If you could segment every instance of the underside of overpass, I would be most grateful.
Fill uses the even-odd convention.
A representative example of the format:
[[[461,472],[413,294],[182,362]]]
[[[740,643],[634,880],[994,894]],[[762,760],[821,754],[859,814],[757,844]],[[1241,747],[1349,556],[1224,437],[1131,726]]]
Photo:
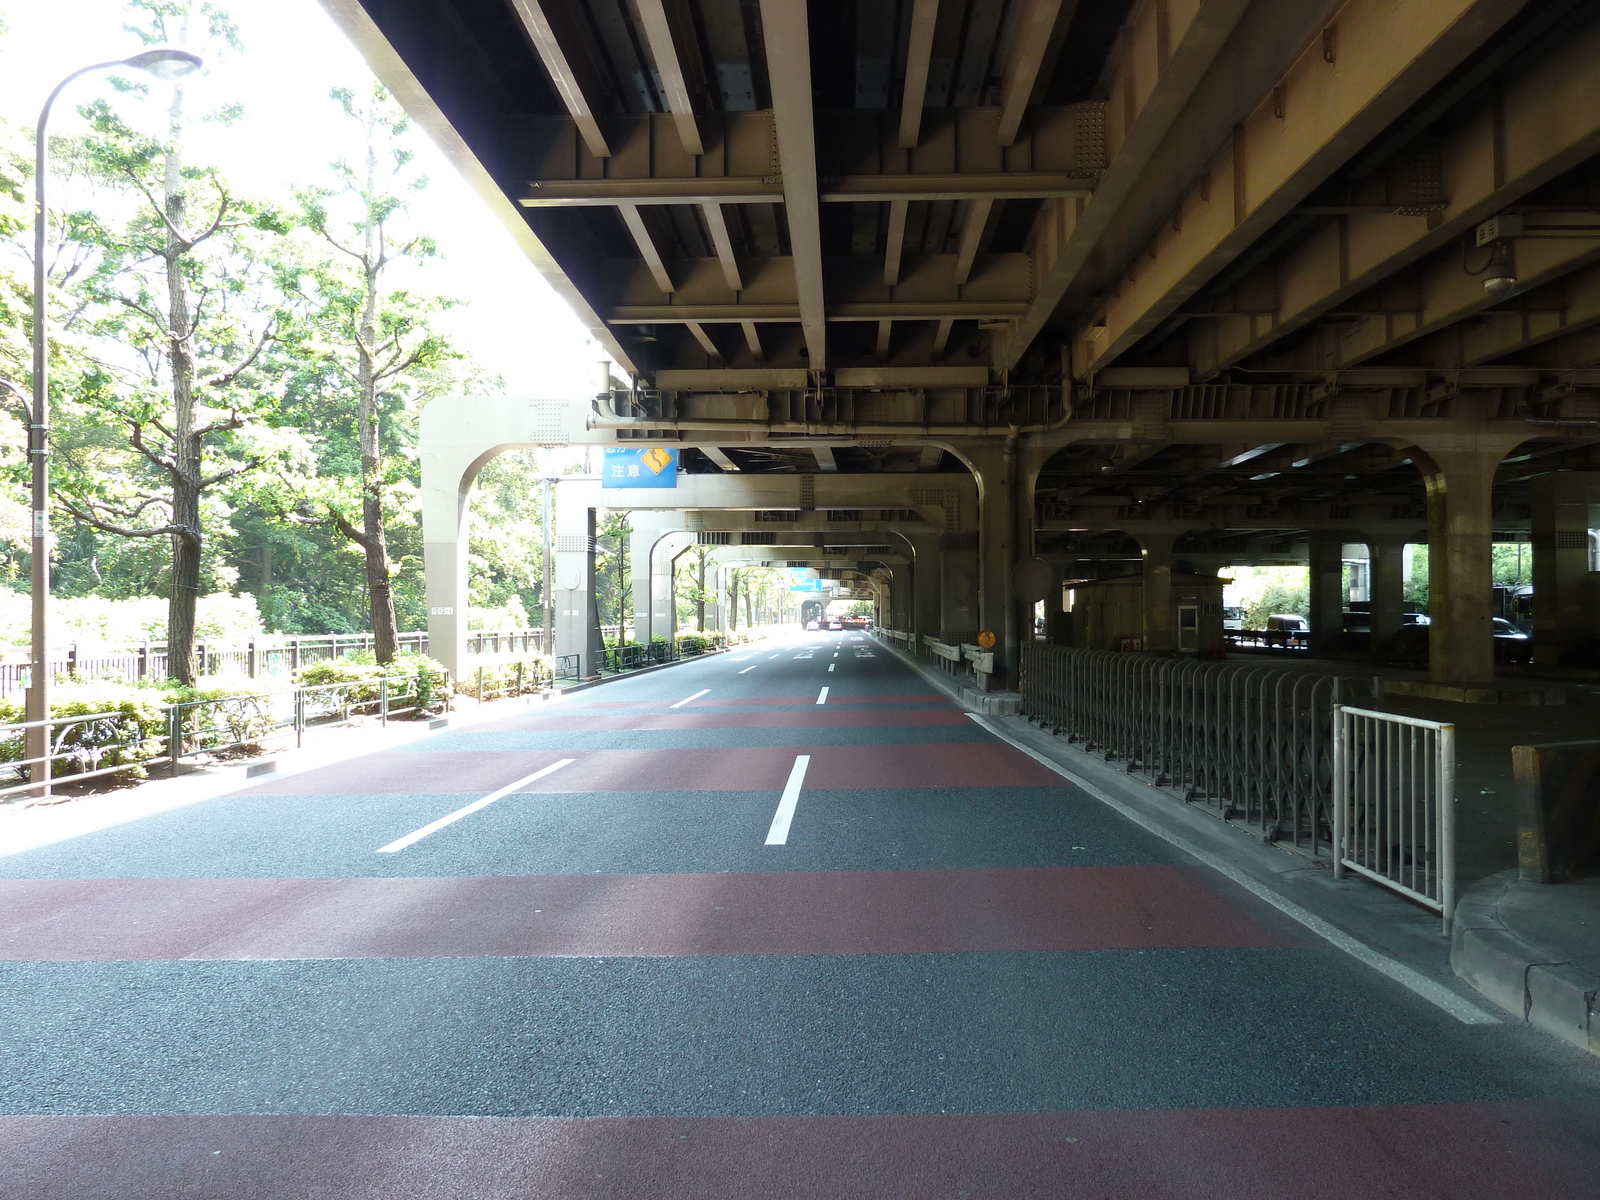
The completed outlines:
[[[449,716],[253,778],[29,810],[0,829],[0,1191],[11,1197],[574,1197],[615,1200],[1034,1198],[1594,1200],[1600,1167],[1600,890],[1594,877],[1541,884],[1595,845],[1593,712],[1386,698],[1368,669],[1185,660],[1185,597],[1216,598],[1227,563],[1306,563],[1314,650],[1341,619],[1345,547],[1368,545],[1373,649],[1398,630],[1404,546],[1428,544],[1432,675],[1450,685],[1492,679],[1492,543],[1531,541],[1538,670],[1597,658],[1600,480],[1600,4],[1564,0],[323,0],[371,64],[621,366],[589,397],[435,399],[420,422],[431,653],[465,667],[468,519],[478,470],[511,446],[629,450],[673,485],[618,489],[607,474],[555,482],[556,649],[597,673],[596,516],[629,510],[636,633],[669,633],[673,556],[707,546],[719,561],[806,564],[877,601],[878,631],[781,629],[744,645],[497,703],[459,700]],[[1132,611],[1113,654],[1032,643],[1035,596],[1072,593],[1050,637],[1110,651],[1109,610]],[[966,665],[1004,689],[1027,659],[1022,696],[977,696],[950,683]],[[1544,775],[1512,802],[1511,745]],[[940,665],[899,653],[913,636]]]
[[[1043,557],[1061,580],[1107,573],[1096,547],[1138,545],[1146,573],[1161,571],[1173,547],[1224,555],[1262,543],[1353,542],[1430,544],[1435,678],[1468,682],[1492,675],[1489,555],[1492,540],[1534,541],[1539,657],[1594,655],[1588,562],[1566,561],[1590,528],[1600,426],[1600,13],[1580,0],[1300,0],[855,0],[325,0],[387,85],[441,145],[627,375],[594,397],[576,440],[674,445],[691,475],[975,475],[979,499],[969,524],[936,532],[978,542],[975,626],[995,632],[1002,680],[1031,621],[1011,586],[1018,561]],[[1170,649],[1159,627],[1143,643]]]

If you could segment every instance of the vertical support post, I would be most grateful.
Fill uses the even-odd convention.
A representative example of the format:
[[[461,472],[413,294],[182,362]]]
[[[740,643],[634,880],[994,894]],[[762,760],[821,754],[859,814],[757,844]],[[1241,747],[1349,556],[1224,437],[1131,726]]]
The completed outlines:
[[[138,653],[137,666],[137,678],[142,681],[148,677],[149,671],[150,646],[148,638],[142,640]]]
[[[1406,545],[1403,538],[1389,538],[1368,541],[1373,582],[1371,583],[1369,651],[1372,658],[1380,660],[1393,656],[1396,638],[1403,623],[1404,609],[1404,564]]]
[[[1438,853],[1438,870],[1443,932],[1448,937],[1451,932],[1456,901],[1455,800],[1455,732],[1453,723],[1440,727],[1437,737],[1439,759],[1437,771]]]
[[[1309,547],[1310,649],[1312,654],[1320,656],[1331,649],[1343,631],[1343,613],[1345,605],[1343,578],[1343,540],[1339,535],[1327,536],[1313,533]]]
[[[1429,547],[1430,676],[1435,682],[1472,684],[1493,682],[1494,674],[1492,627],[1492,488],[1494,472],[1510,443],[1506,445],[1433,450],[1423,447],[1431,461],[1423,469],[1428,501]]]
[[[78,654],[78,644],[74,640],[69,646],[67,656],[67,673],[70,677],[75,678],[77,674]]]
[[[1333,837],[1332,841],[1333,875],[1335,879],[1342,879],[1345,873],[1344,862],[1348,824],[1349,786],[1349,719],[1342,705],[1335,705],[1333,712],[1333,743],[1332,747],[1333,779]]]
[[[179,762],[182,752],[182,705],[174,703],[169,709],[168,718],[168,741],[169,775],[175,778],[179,770]]]
[[[388,676],[379,678],[379,695],[380,725],[386,728],[389,712],[389,701]]]
[[[258,651],[257,640],[253,635],[249,640],[247,646],[247,675],[252,679],[256,678],[258,673]]]
[[[294,726],[296,734],[296,749],[303,748],[303,740],[306,722],[305,718],[304,689],[297,686],[294,692]]]

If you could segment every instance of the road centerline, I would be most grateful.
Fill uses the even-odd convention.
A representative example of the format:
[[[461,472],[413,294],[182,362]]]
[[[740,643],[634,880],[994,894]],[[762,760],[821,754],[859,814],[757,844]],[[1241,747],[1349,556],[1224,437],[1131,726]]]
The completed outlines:
[[[736,673],[741,674],[746,673],[757,668],[754,664],[741,670]]]
[[[709,693],[710,689],[703,689],[683,699],[668,706],[670,708],[679,708]]]
[[[445,827],[493,803],[523,786],[546,776],[572,763],[575,759],[565,758],[519,779],[378,849],[377,853],[394,853],[402,850]]]
[[[791,770],[765,841],[766,846],[785,845],[800,793],[810,761],[810,755],[798,755]]]
[[[818,705],[823,705],[826,703],[830,690],[828,686],[823,686],[815,703]]]

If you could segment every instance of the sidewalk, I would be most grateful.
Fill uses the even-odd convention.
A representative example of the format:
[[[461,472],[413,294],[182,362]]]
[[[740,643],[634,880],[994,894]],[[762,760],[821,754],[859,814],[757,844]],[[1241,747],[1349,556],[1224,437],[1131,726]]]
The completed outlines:
[[[1452,938],[1451,965],[1458,975],[1512,1016],[1600,1056],[1600,877],[1547,884],[1520,881],[1516,870],[1507,870],[1483,880],[1464,894],[1458,906]]]

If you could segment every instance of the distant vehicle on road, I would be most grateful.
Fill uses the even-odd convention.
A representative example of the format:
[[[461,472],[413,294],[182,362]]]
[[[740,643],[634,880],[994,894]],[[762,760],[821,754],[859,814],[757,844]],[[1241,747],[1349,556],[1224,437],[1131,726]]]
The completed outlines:
[[[806,623],[805,628],[808,631],[818,631],[820,628],[819,620],[813,619]]]
[[[1244,624],[1245,611],[1242,607],[1232,606],[1224,606],[1223,611],[1223,617],[1222,626],[1224,630],[1243,630]]]
[[[841,621],[837,620],[833,620],[828,623],[828,629],[831,631],[841,631],[843,627]]]
[[[1497,659],[1514,663],[1524,663],[1531,662],[1532,650],[1532,638],[1505,617],[1493,617],[1492,622],[1492,633]]]

